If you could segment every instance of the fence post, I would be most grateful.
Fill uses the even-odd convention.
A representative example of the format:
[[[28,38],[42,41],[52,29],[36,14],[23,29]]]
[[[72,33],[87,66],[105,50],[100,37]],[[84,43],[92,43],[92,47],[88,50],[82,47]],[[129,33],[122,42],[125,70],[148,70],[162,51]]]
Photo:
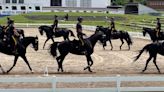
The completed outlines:
[[[27,27],[28,29],[29,25],[27,22]]]
[[[53,76],[52,79],[52,92],[56,92],[56,84],[57,80],[56,76]]]
[[[120,92],[121,83],[120,79],[120,75],[117,75],[117,92]]]

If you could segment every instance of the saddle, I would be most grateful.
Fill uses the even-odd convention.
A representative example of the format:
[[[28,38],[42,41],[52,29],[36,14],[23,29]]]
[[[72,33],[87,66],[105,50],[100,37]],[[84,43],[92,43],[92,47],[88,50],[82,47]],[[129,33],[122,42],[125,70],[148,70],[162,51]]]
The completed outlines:
[[[92,48],[92,44],[90,43],[91,42],[86,39],[84,41],[84,46],[82,46],[81,42],[78,40],[74,39],[72,42],[73,46],[77,48],[78,49],[84,50],[82,49],[87,48],[93,49]]]
[[[164,36],[164,32],[159,32],[159,37],[160,37]]]

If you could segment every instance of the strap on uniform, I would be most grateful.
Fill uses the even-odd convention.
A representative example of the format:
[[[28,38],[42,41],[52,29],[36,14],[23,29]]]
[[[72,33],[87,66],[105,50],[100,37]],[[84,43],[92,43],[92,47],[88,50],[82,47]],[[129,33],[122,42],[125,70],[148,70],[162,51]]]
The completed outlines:
[[[15,37],[13,35],[12,38],[14,41],[15,45],[17,45],[17,41]]]

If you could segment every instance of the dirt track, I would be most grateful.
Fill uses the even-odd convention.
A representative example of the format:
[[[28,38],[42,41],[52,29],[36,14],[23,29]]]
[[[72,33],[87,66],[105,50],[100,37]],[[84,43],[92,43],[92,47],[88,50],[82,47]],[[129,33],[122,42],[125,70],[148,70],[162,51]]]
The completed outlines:
[[[64,73],[58,73],[57,70],[57,64],[54,58],[49,54],[48,50],[49,46],[52,42],[50,40],[47,44],[45,50],[42,49],[43,43],[46,38],[44,34],[44,36],[40,36],[40,35],[37,28],[24,28],[26,37],[27,36],[34,36],[38,35],[39,39],[39,50],[36,52],[29,46],[27,50],[27,59],[28,59],[31,66],[34,71],[34,74],[31,74],[27,66],[22,59],[19,58],[17,64],[13,70],[7,75],[4,75],[0,77],[7,76],[43,76],[43,73],[46,66],[48,66],[49,71],[50,75],[61,76],[114,76],[119,74],[122,75],[131,75],[129,76],[138,75],[142,76],[145,75],[164,75],[162,74],[158,74],[158,73],[152,61],[148,66],[148,70],[143,74],[140,73],[144,67],[147,59],[148,58],[148,54],[144,53],[141,57],[137,62],[133,63],[134,56],[135,57],[138,53],[137,51],[150,42],[151,41],[147,40],[133,38],[134,43],[129,52],[127,49],[127,44],[123,45],[123,49],[121,52],[119,49],[119,45],[122,43],[118,40],[112,40],[114,48],[111,52],[110,47],[109,42],[105,51],[99,43],[96,44],[94,51],[95,50],[94,54],[92,56],[94,63],[92,67],[93,73],[89,73],[86,69],[86,71],[83,70],[86,65],[87,65],[86,58],[83,56],[78,56],[70,54],[65,58],[63,66],[65,71]],[[12,66],[14,58],[13,56],[8,56],[1,53],[0,55],[1,57],[1,64],[5,70],[9,69]],[[157,63],[163,74],[164,72],[164,62],[162,61],[164,57],[158,55],[157,59]],[[59,41],[63,40],[63,38],[55,38],[55,41]],[[86,32],[88,36],[93,32],[85,31],[85,34]]]

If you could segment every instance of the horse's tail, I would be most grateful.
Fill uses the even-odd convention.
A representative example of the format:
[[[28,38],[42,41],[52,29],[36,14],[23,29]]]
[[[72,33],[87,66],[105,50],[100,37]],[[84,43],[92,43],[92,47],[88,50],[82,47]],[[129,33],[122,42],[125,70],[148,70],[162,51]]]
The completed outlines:
[[[149,44],[147,45],[146,45],[143,49],[139,51],[139,54],[135,57],[134,62],[138,60],[141,55],[144,51],[149,51],[149,48],[150,44]]]
[[[57,55],[57,51],[58,43],[60,42],[54,42],[54,43],[50,45],[50,54],[54,57],[58,56]]]
[[[75,37],[74,33],[70,30],[69,31],[68,29],[69,33],[71,33],[71,36]]]
[[[132,45],[133,43],[131,37],[128,32],[126,32],[128,45]]]

